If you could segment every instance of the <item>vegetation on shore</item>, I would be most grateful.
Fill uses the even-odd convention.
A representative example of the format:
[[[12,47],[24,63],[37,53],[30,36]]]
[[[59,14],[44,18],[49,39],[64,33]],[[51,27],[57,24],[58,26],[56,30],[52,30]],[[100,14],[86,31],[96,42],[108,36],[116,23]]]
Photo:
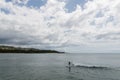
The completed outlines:
[[[43,50],[32,48],[23,48],[19,47],[7,46],[0,46],[0,53],[65,53],[63,52],[56,51],[54,50]]]

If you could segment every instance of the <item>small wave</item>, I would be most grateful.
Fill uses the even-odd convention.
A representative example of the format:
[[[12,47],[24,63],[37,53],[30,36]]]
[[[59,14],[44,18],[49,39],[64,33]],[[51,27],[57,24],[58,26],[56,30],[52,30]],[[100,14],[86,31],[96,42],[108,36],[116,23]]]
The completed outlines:
[[[74,65],[70,66],[65,66],[68,67],[75,67],[82,68],[95,69],[112,69],[110,67],[98,66],[85,65]]]
[[[97,66],[93,66],[81,65],[75,65],[74,67],[84,68],[93,69],[111,69],[109,67]]]

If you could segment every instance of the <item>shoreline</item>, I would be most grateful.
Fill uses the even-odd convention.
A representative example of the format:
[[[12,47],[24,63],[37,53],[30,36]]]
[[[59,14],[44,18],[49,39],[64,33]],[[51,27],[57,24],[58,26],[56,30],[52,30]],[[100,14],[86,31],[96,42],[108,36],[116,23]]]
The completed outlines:
[[[0,54],[3,53],[4,54],[8,53],[8,54],[12,53],[15,54],[13,53],[22,54],[46,54],[49,53],[47,54],[53,53],[57,53],[62,54],[66,52],[61,52],[54,50],[44,50],[33,48],[24,48],[20,47],[8,46],[0,46]]]

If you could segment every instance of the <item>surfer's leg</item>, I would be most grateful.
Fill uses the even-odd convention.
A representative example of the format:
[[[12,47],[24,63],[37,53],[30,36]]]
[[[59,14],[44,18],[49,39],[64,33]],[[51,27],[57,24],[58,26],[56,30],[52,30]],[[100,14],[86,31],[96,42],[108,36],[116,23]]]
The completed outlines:
[[[71,67],[69,67],[69,72],[71,72]]]

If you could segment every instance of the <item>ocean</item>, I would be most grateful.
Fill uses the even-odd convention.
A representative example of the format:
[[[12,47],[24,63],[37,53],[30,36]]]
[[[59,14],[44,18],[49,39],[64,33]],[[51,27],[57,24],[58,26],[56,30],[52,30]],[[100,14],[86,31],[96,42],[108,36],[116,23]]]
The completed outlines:
[[[0,54],[0,80],[120,80],[120,54],[105,54],[101,53],[97,54],[83,54],[67,53],[65,54]],[[69,73],[68,62],[69,60],[73,65],[72,67],[71,65],[71,70]]]

